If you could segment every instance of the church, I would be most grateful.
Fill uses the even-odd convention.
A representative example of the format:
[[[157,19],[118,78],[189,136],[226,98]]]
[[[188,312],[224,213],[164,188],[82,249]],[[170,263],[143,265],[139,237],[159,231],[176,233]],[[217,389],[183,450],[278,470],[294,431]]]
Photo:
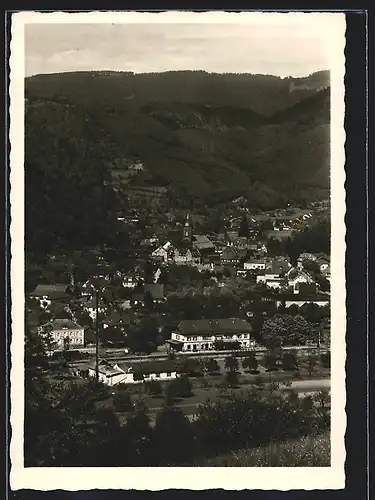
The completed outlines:
[[[190,214],[188,213],[182,229],[181,239],[180,242],[174,244],[169,241],[162,246],[158,247],[152,254],[153,258],[166,262],[174,262],[175,264],[188,265],[197,265],[201,264],[208,254],[213,254],[215,251],[215,245],[204,235],[194,235]]]

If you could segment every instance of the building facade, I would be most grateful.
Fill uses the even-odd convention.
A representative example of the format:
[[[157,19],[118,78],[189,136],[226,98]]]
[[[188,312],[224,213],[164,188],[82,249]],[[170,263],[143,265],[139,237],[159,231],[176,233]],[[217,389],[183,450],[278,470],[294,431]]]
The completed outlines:
[[[185,320],[180,322],[177,330],[171,333],[171,338],[168,344],[172,350],[188,351],[189,352],[213,350],[217,349],[218,342],[224,343],[238,343],[238,348],[246,349],[251,347],[252,343],[251,335],[252,329],[251,325],[243,319],[231,318],[230,319],[208,320]]]

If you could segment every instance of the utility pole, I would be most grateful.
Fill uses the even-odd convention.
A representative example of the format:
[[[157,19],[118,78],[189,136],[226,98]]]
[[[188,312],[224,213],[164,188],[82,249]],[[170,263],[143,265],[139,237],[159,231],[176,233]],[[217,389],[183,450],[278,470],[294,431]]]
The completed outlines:
[[[96,361],[95,363],[96,377],[97,383],[99,380],[99,300],[100,288],[97,288],[96,291],[96,342],[95,357]]]

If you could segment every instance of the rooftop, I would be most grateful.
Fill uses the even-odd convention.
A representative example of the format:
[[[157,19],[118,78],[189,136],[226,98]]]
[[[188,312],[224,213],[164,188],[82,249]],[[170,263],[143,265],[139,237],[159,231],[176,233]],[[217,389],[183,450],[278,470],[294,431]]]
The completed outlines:
[[[246,320],[237,318],[230,318],[226,319],[219,319],[209,320],[205,319],[195,320],[184,320],[180,322],[179,327],[180,334],[197,334],[201,335],[204,334],[235,333],[240,333],[244,332],[248,333],[252,331],[252,327]]]
[[[206,249],[210,249],[214,248],[214,245],[211,240],[204,235],[194,235],[193,242],[194,246],[200,250]]]
[[[73,321],[68,319],[55,319],[51,321],[52,329],[54,330],[69,329],[73,329],[78,330],[84,328],[79,325]]]
[[[30,295],[32,296],[39,297],[61,298],[69,295],[69,285],[65,284],[39,284]]]

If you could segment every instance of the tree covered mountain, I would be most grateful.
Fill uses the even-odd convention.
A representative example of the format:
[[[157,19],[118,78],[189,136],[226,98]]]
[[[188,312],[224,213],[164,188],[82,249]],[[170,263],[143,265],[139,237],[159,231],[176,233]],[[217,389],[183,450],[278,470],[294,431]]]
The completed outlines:
[[[308,89],[290,91],[291,80],[265,75],[219,75],[193,71],[138,75],[112,72],[89,72],[40,75],[26,79],[26,191],[28,239],[39,240],[38,232],[53,226],[53,239],[67,239],[72,230],[87,242],[96,240],[110,225],[117,202],[111,186],[111,172],[125,169],[129,162],[140,159],[148,169],[148,183],[163,185],[187,198],[202,200],[209,205],[241,195],[246,196],[256,208],[271,208],[287,202],[327,197],[329,184],[329,149],[330,93],[327,72],[312,75],[302,82]],[[128,187],[125,183],[122,187],[125,194]]]

